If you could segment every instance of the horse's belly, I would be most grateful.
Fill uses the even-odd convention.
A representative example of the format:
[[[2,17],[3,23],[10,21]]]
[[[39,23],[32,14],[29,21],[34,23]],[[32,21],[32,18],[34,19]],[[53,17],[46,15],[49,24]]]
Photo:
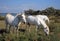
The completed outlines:
[[[8,23],[11,24],[12,24],[12,23],[14,19],[8,19]]]
[[[35,24],[35,22],[33,21],[28,22],[31,24]]]
[[[35,19],[28,19],[27,22],[31,24],[34,24],[35,26],[36,22]]]

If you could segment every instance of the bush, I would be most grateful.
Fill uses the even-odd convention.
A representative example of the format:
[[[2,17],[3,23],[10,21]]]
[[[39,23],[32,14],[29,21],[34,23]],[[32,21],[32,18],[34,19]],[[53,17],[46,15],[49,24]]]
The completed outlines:
[[[57,26],[53,23],[50,23],[49,27],[50,31],[50,32],[54,32],[54,31],[56,27]]]
[[[0,16],[0,20],[4,20],[5,19],[4,16]]]

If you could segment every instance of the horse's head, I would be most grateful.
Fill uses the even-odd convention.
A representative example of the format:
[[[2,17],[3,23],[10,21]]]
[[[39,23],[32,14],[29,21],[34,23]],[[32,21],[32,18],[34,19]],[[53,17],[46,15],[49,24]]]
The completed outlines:
[[[22,18],[21,14],[17,14],[16,17],[18,17],[18,19],[22,21],[23,20],[23,16]]]
[[[21,21],[22,19],[22,22],[26,23],[25,13],[20,13],[22,14],[17,14],[18,17]]]
[[[49,28],[47,27],[43,29],[45,30],[44,31],[46,35],[49,35]]]
[[[21,15],[24,23],[25,22],[26,24],[26,18],[25,13],[21,13]]]

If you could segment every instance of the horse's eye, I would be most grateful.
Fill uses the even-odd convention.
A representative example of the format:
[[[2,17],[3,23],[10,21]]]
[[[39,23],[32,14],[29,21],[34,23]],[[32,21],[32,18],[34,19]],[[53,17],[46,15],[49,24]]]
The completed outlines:
[[[22,16],[19,17],[24,18]]]

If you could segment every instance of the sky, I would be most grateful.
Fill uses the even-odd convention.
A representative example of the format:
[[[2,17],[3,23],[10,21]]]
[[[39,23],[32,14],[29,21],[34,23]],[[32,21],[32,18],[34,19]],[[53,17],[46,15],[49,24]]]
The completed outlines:
[[[60,9],[60,0],[0,0],[0,13],[15,13],[24,12],[22,11],[32,9],[35,10],[43,10],[49,7],[53,7],[57,9]]]

